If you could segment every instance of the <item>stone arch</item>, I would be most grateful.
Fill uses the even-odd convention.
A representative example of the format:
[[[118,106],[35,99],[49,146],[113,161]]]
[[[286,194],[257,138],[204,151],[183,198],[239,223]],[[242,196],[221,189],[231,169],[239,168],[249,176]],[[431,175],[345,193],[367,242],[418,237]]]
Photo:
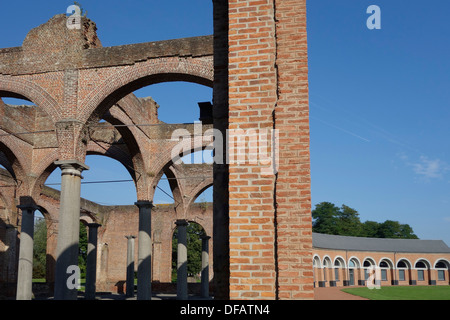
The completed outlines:
[[[346,268],[346,262],[344,258],[342,256],[338,255],[339,256],[336,256],[333,262],[333,265],[336,265],[336,262],[339,262],[340,263],[342,268]]]
[[[383,258],[379,259],[378,266],[380,268],[381,276],[381,281],[388,281],[388,284],[393,284],[396,280],[395,273],[395,269],[393,261],[390,258],[386,257],[381,257]]]
[[[406,268],[411,269],[412,269],[413,265],[407,258],[400,258],[397,262],[396,268],[399,268],[399,265],[404,265],[399,263],[403,262],[405,266],[406,264]]]
[[[377,267],[376,260],[373,258],[369,256],[370,257],[365,257],[363,261],[362,267],[364,275],[364,280],[367,281],[371,278],[369,278],[370,274],[370,270]],[[378,280],[376,276],[376,271],[375,273],[375,277],[373,279],[376,283]]]
[[[385,262],[389,267],[389,268],[393,269],[394,268],[394,264],[392,260],[390,258],[386,257],[383,257],[379,259],[378,266],[382,267],[381,266],[382,262]]]
[[[404,282],[411,284],[412,278],[412,273],[411,275],[412,269],[412,264],[407,258],[403,257],[396,262],[396,266],[395,266],[398,277],[399,284],[401,284]]]
[[[435,270],[436,276],[436,280],[442,282],[440,281],[445,281],[446,284],[450,283],[450,261],[444,258],[439,258],[434,262],[433,267]]]
[[[331,273],[333,265],[332,262],[331,258],[327,255],[326,254],[323,258],[322,267],[323,265],[323,277],[325,282],[328,281],[332,281],[333,278]]]
[[[414,268],[423,268],[423,267],[418,265],[421,263],[425,266],[426,269],[431,269],[432,267],[432,263],[431,265],[430,261],[425,258],[418,258],[414,263]]]
[[[313,265],[317,268],[322,268],[322,262],[319,255],[318,254],[314,254],[313,259]]]
[[[361,272],[361,267],[362,265],[358,257],[354,256],[351,256],[348,260],[348,274],[349,280],[348,278],[349,284],[350,286],[363,284],[362,283]]]
[[[434,263],[433,262],[433,267],[436,268],[436,264],[437,266],[439,262],[443,263],[445,265],[450,269],[450,261],[445,258],[441,257],[443,258],[440,258],[436,259]]]
[[[139,89],[149,85],[164,82],[183,81],[196,83],[212,87],[213,81],[213,65],[211,57],[202,59],[196,58],[165,57],[163,58],[152,59],[121,68],[119,72],[117,72],[103,81],[98,90],[93,90],[85,99],[81,105],[85,107],[79,111],[79,120],[83,122],[96,121],[100,117],[112,106],[127,95]]]
[[[54,98],[44,89],[35,83],[22,78],[7,76],[0,76],[0,97],[8,97],[22,99],[32,102],[38,107],[45,111],[46,114],[49,115],[53,123],[56,123],[60,118],[60,109],[58,104]]]
[[[363,261],[363,267],[368,268],[366,267],[375,266],[377,265],[374,258],[370,257],[365,257]],[[370,266],[366,265],[369,264],[370,264]]]
[[[431,272],[432,264],[425,258],[420,258],[415,261],[413,268],[414,267],[416,273],[417,279],[418,282],[423,281],[429,282],[431,279]]]
[[[346,278],[346,271],[345,273],[346,268],[346,264],[345,259],[341,256],[336,256],[333,262],[334,276],[334,284],[335,286],[337,281],[338,282],[344,283],[347,279]]]
[[[350,269],[351,265],[350,267],[351,262],[352,262],[354,266],[353,268],[361,268],[361,263],[359,258],[355,256],[351,256],[348,260],[347,264],[349,267]]]

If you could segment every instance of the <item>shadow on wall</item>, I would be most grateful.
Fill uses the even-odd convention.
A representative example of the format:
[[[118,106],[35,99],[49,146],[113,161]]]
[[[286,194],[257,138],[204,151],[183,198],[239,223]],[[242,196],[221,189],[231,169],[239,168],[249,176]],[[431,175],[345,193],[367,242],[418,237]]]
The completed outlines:
[[[17,228],[11,224],[7,224],[0,218],[0,242],[4,244],[6,250],[0,251],[0,300],[10,298],[16,296],[17,282],[17,267],[20,241]]]

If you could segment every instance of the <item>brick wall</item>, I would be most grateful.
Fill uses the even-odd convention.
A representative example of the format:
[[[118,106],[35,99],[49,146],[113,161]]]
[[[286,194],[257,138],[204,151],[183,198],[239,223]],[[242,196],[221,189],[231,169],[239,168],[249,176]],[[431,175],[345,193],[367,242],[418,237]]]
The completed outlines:
[[[279,274],[279,299],[294,299],[313,298],[312,275],[312,242],[311,209],[309,130],[308,74],[306,19],[306,0],[275,0],[276,37],[277,55],[276,62],[278,78],[278,99],[275,111],[275,127],[280,131],[279,152],[280,160],[276,187],[278,264]]]
[[[292,299],[313,297],[311,258],[311,237],[309,148],[307,62],[306,31],[306,1],[236,1],[229,1],[229,129],[256,129],[274,128],[279,130],[279,166],[277,175],[266,176],[261,173],[261,166],[251,165],[248,160],[245,164],[230,164],[229,174],[230,204],[230,297],[237,299],[255,298],[260,299]]]

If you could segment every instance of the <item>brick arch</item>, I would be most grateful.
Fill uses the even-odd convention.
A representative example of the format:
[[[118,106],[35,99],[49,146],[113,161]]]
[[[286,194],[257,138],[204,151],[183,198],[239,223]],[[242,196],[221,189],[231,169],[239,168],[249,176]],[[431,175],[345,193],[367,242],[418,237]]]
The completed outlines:
[[[143,152],[144,148],[142,139],[137,136],[136,128],[132,128],[122,125],[130,124],[130,122],[125,119],[121,119],[110,116],[107,121],[113,125],[116,125],[115,130],[117,130],[121,136],[126,146],[128,151],[127,155],[135,169],[126,168],[134,178],[136,173],[143,174],[145,170],[145,166],[143,156]],[[126,166],[126,164],[119,159],[123,159],[124,151],[122,151],[120,155],[123,157],[116,159]],[[89,147],[93,143],[89,143],[87,151],[90,151]],[[109,146],[109,148],[113,148],[113,146]],[[131,172],[134,170],[136,172]]]
[[[143,188],[144,182],[141,181],[145,179],[144,175],[139,175],[139,170],[135,170],[132,158],[125,155],[122,150],[114,146],[111,146],[106,150],[100,146],[92,144],[87,145],[87,155],[95,155],[107,157],[117,161],[127,170],[134,182],[136,194],[138,199],[143,199]],[[136,172],[138,173],[136,176]]]
[[[168,147],[164,151],[152,165],[149,171],[155,173],[154,177],[150,184],[151,188],[155,188],[159,179],[164,168],[169,167],[173,163],[172,154],[172,147],[179,146],[179,151],[187,151],[189,154],[197,151],[201,151],[206,149],[212,143],[207,139],[202,138],[204,137],[198,137],[196,138],[184,139],[180,142],[177,142],[172,144],[168,144]]]
[[[194,217],[189,217],[183,218],[189,223],[194,223],[199,225],[204,231],[208,236],[211,232],[211,230],[208,230],[207,226],[206,226],[201,222],[195,220]],[[177,228],[178,228],[175,223],[177,219],[174,219],[170,224],[171,228],[170,230],[171,238],[173,238],[173,235]]]
[[[169,82],[180,81],[191,82],[212,87],[213,83],[213,65],[212,58],[195,58],[165,57],[151,60],[120,68],[119,71],[104,80],[97,90],[92,90],[80,105],[84,106],[79,112],[78,117],[80,121],[85,122],[98,120],[106,111],[120,100],[129,94],[139,89],[149,85],[164,82]]]
[[[171,190],[174,203],[176,215],[181,211],[182,212],[185,205],[184,203],[184,199],[182,196],[182,187],[179,181],[177,173],[172,166],[172,162],[168,162],[153,178],[152,182],[149,188],[149,199],[153,200],[156,190],[156,188],[161,180],[163,175],[167,175],[169,186]]]
[[[44,111],[52,120],[55,124],[60,118],[60,109],[58,104],[54,98],[44,89],[35,83],[22,78],[6,76],[0,76],[0,97],[6,97],[23,99],[31,102]]]
[[[38,199],[42,188],[46,180],[57,167],[54,163],[56,161],[59,159],[59,153],[57,149],[52,152],[48,153],[46,157],[39,163],[35,170],[36,176],[37,177],[31,185],[30,188],[30,193],[34,199]]]
[[[4,166],[11,175],[15,181],[20,180],[24,181],[25,179],[26,159],[23,157],[27,156],[24,153],[18,152],[20,149],[16,144],[14,140],[13,140],[8,136],[0,141],[0,151],[5,155],[6,159],[2,159],[0,156],[0,164]],[[4,131],[0,130],[0,134]]]
[[[136,182],[136,175],[134,170],[130,167],[133,165],[131,157],[127,154],[121,149],[116,146],[107,145],[103,146],[100,144],[96,144],[90,143],[92,144],[88,144],[86,151],[86,155],[94,155],[107,157],[111,159],[115,160],[122,164],[128,172],[134,181]]]
[[[189,202],[188,205],[189,206],[194,203],[195,203],[195,201],[198,197],[201,194],[206,190],[212,186],[213,186],[213,177],[206,179],[200,183],[194,191],[193,194],[193,196]]]

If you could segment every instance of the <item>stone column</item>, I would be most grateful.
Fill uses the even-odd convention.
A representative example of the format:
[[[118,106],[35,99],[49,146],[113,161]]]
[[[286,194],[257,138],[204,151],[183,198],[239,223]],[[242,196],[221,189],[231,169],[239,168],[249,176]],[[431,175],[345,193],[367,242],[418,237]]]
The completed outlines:
[[[178,243],[177,246],[177,300],[188,300],[187,275],[187,230],[186,228],[189,223],[185,220],[177,220],[175,223],[177,226],[178,231],[177,236]]]
[[[87,224],[88,228],[88,241],[86,269],[86,280],[85,297],[87,300],[91,300],[95,299],[96,287],[97,258],[97,250],[98,228],[102,225],[94,223]]]
[[[137,287],[137,300],[151,300],[151,257],[152,251],[151,228],[151,210],[153,206],[152,202],[148,201],[139,201],[134,204],[139,207],[139,223],[138,246],[138,272],[137,276],[138,280]]]
[[[57,300],[77,300],[77,288],[73,285],[76,280],[76,269],[78,265],[79,227],[80,211],[80,206],[81,172],[90,168],[76,160],[55,161],[55,164],[61,168],[61,180],[60,209],[58,223],[58,233],[56,259],[55,286],[54,298]]]
[[[33,251],[34,219],[34,213],[37,208],[33,206],[19,205],[18,208],[22,210],[22,221],[20,237],[20,247],[19,252],[18,273],[17,287],[16,300],[32,300],[32,283],[33,261]]]
[[[126,282],[126,296],[129,297],[133,297],[134,295],[134,262],[135,240],[134,240],[136,237],[132,235],[124,237],[128,239],[127,244],[127,261]]]
[[[204,235],[200,238],[202,239],[202,261],[201,282],[201,295],[204,299],[209,297],[209,241],[212,237]]]

